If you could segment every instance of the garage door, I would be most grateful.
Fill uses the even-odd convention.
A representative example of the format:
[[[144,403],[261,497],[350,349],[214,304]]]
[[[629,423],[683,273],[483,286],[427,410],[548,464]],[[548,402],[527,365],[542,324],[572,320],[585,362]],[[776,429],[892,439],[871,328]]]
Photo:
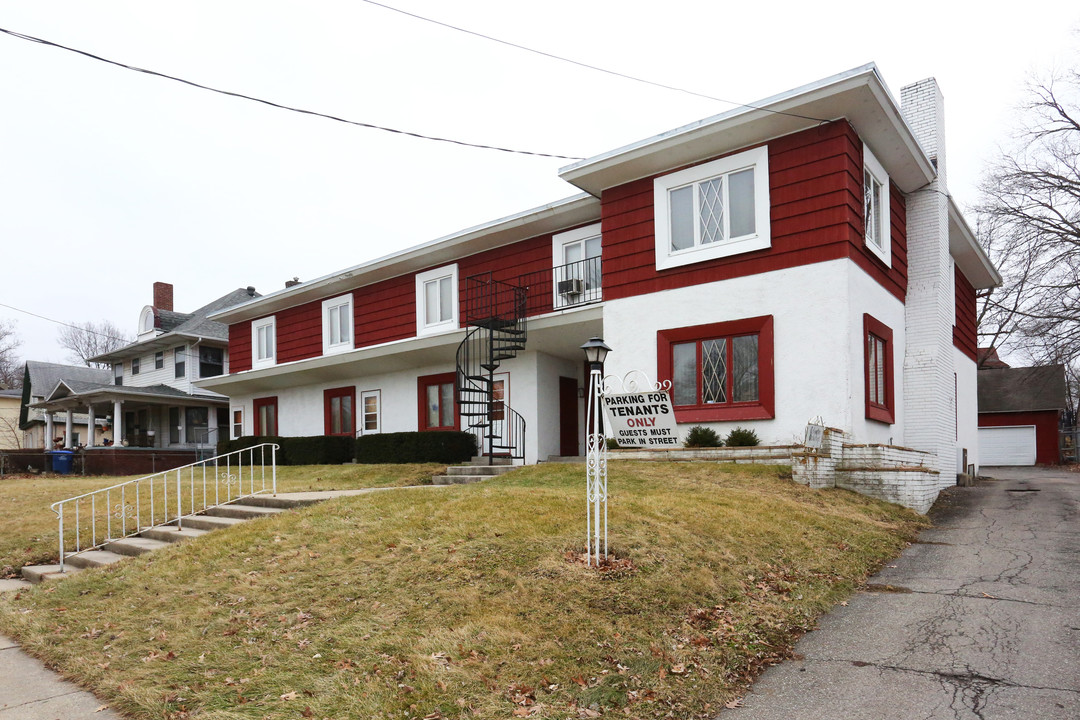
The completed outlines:
[[[1010,426],[1006,427],[979,427],[979,460],[981,465],[990,466],[1030,466],[1035,464],[1036,456],[1036,439],[1035,426]]]

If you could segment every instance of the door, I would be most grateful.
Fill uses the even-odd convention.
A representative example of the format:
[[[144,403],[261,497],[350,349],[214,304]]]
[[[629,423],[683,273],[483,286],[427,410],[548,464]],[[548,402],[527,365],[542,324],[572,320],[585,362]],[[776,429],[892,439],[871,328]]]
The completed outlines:
[[[979,443],[979,463],[983,466],[1033,466],[1036,461],[1036,433],[1035,426],[1030,426],[980,427],[978,431]]]
[[[579,407],[577,393],[577,382],[575,378],[559,377],[559,386],[560,455],[574,457],[580,455],[579,444]]]

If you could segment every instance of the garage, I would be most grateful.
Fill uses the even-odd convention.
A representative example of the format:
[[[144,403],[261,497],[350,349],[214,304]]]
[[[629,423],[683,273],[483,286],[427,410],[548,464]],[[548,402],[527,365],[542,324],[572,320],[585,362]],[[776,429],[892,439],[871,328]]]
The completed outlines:
[[[1036,429],[1034,425],[1018,426],[980,427],[978,431],[979,439],[979,453],[980,463],[985,466],[1033,466],[1036,462]]]

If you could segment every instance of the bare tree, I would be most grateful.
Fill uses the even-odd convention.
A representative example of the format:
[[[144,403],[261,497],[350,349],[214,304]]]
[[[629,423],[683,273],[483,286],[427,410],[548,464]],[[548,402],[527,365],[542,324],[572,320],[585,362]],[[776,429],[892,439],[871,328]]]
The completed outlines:
[[[12,324],[0,321],[0,388],[18,388],[22,386],[23,372],[23,365],[15,353],[21,342],[16,335]]]
[[[989,169],[981,186],[981,199],[978,208],[980,241],[1003,275],[1004,285],[979,297],[980,344],[1018,353],[1033,362],[1059,362],[1070,366],[1073,378],[1080,359],[1080,72],[1069,71],[1029,85],[1029,100],[1023,108],[1023,122],[1012,142]]]
[[[90,358],[118,349],[133,341],[109,321],[105,320],[99,323],[90,321],[81,323],[73,322],[60,328],[58,332],[58,344],[69,352],[68,358],[89,367],[106,367],[107,364],[90,362]]]
[[[0,448],[22,449],[23,445],[23,433],[19,426],[19,419],[17,411],[14,414],[0,413]]]

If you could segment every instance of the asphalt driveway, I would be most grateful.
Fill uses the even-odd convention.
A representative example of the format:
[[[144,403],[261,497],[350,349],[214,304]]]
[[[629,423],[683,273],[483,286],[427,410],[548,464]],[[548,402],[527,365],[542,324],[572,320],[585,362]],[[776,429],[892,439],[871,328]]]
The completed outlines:
[[[983,474],[994,477],[973,487],[950,489],[930,513],[935,525],[846,604],[833,610],[795,648],[801,657],[765,671],[744,700],[743,707],[721,711],[720,720],[932,720],[996,720],[1004,718],[1075,720],[1080,717],[1080,474],[1037,468],[983,468]]]

